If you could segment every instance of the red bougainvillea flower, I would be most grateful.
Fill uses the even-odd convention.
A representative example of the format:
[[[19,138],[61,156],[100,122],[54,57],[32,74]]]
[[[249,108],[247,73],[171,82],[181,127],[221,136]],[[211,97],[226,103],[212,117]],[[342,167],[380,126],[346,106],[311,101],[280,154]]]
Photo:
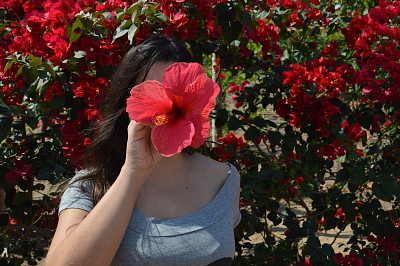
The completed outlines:
[[[220,90],[219,86],[215,82],[208,78],[205,71],[201,65],[197,63],[186,63],[181,62],[173,64],[166,69],[163,75],[163,83],[152,80],[148,80],[134,87],[131,91],[131,95],[127,101],[127,111],[131,120],[154,126],[151,133],[151,139],[154,146],[162,155],[169,157],[180,152],[185,147],[190,146],[197,148],[203,144],[208,136],[210,126],[208,117],[214,106],[214,101]]]

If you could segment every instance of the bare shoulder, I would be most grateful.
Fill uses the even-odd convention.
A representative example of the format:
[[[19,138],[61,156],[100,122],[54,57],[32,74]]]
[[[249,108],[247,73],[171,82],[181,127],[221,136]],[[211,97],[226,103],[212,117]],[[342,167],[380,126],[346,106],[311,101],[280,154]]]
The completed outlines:
[[[208,177],[216,181],[216,183],[220,184],[224,183],[228,175],[230,168],[230,167],[227,163],[219,162],[210,158],[200,154],[196,154],[196,168],[197,166],[199,170],[202,173],[203,177]]]

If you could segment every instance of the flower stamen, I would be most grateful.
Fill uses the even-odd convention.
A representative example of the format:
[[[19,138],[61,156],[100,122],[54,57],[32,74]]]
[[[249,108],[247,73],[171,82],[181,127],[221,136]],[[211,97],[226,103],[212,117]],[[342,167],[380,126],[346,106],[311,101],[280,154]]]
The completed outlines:
[[[152,119],[152,123],[156,126],[166,125],[164,124],[168,123],[168,117],[164,115],[157,115],[159,116],[154,116]]]

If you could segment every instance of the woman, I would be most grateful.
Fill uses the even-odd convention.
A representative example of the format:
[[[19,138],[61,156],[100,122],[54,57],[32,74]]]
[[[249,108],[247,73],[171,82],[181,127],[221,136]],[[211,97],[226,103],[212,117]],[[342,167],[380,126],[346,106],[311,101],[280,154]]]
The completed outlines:
[[[64,193],[60,204],[58,225],[46,259],[46,265],[221,265],[230,265],[234,255],[234,242],[233,229],[240,221],[239,202],[239,174],[232,165],[218,162],[196,153],[182,152],[170,157],[162,157],[151,143],[150,136],[151,130],[149,126],[130,121],[126,111],[126,100],[129,96],[129,89],[146,80],[156,80],[162,83],[162,76],[166,68],[176,62],[192,62],[192,58],[180,43],[161,37],[152,37],[127,53],[113,77],[110,90],[101,108],[103,118],[100,124],[96,137],[85,155],[86,169],[78,173],[71,184]]]

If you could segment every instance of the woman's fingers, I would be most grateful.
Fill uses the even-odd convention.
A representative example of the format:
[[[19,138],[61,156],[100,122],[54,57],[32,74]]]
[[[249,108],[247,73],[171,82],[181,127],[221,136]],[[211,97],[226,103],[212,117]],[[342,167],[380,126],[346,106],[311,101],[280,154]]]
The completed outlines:
[[[136,122],[132,120],[128,127],[128,139],[127,144],[126,163],[128,167],[137,169],[151,168],[160,160],[161,156],[152,144],[151,139],[151,128],[147,125],[142,124]]]

